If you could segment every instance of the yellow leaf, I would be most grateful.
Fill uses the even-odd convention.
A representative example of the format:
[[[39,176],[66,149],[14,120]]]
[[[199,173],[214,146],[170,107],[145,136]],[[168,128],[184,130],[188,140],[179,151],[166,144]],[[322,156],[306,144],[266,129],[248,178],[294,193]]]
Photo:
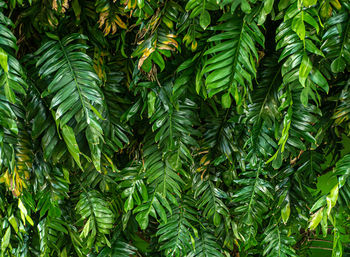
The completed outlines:
[[[167,34],[167,37],[170,38],[177,38],[177,35],[173,34]]]
[[[118,15],[115,16],[115,21],[119,27],[123,29],[127,29],[127,27],[125,23],[124,23]]]
[[[107,36],[110,32],[111,29],[111,25],[106,25],[104,31],[104,35]]]
[[[313,230],[317,227],[320,222],[321,222],[323,214],[323,209],[325,208],[321,208],[321,209],[317,211],[317,212],[312,215],[311,220],[309,226],[310,229]]]
[[[103,28],[102,27],[105,22],[107,17],[108,17],[108,13],[107,12],[103,12],[102,14],[101,12],[98,23],[100,24],[99,27],[99,28]]]
[[[177,48],[178,48],[178,44],[177,41],[172,38],[168,38],[167,40],[162,42],[162,44],[169,45],[171,45]]]
[[[207,158],[207,155],[205,155],[201,158],[200,163],[202,166],[203,162],[204,164]]]
[[[191,50],[194,51],[195,51],[198,45],[197,46],[197,41],[194,40],[191,45]]]
[[[158,47],[158,49],[163,50],[175,51],[173,50],[175,49],[171,47],[166,45],[162,45]]]
[[[338,10],[342,9],[341,8],[341,5],[339,1],[337,0],[331,0],[330,3]]]
[[[148,49],[147,49],[144,51],[142,56],[139,60],[138,64],[138,68],[139,70],[142,66],[145,60],[149,57],[152,52],[154,52],[155,49],[154,48],[150,48]]]
[[[117,29],[117,27],[116,23],[112,23],[111,27],[112,25],[112,35],[116,33]]]

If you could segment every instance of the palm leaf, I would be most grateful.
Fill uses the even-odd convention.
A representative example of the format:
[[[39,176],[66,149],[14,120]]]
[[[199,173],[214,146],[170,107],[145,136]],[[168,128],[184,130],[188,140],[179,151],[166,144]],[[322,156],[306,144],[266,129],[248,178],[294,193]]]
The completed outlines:
[[[209,92],[209,98],[220,92],[225,92],[228,97],[233,96],[238,106],[242,105],[244,100],[248,93],[252,88],[252,81],[256,76],[256,63],[258,59],[258,52],[256,46],[257,43],[264,47],[264,38],[259,29],[253,21],[248,23],[245,19],[237,16],[225,15],[219,20],[223,23],[212,28],[216,31],[222,31],[222,33],[209,38],[207,42],[213,42],[214,46],[208,49],[204,54],[211,56],[205,63],[202,73],[207,74],[206,79],[206,85]]]
[[[194,178],[193,183],[194,195],[195,199],[198,199],[197,208],[202,211],[204,217],[208,219],[213,217],[213,222],[215,226],[219,226],[223,218],[227,217],[229,213],[228,209],[224,202],[228,197],[228,195],[214,184],[214,177],[210,177],[208,176],[203,179],[201,177],[198,173]]]
[[[158,238],[159,236],[160,250],[164,252],[166,256],[185,256],[191,249],[196,246],[192,245],[197,233],[197,229],[192,225],[194,222],[198,222],[196,217],[197,213],[194,209],[195,204],[194,200],[187,196],[184,196],[183,199],[179,200],[179,206],[174,208],[174,210],[172,214],[168,216],[168,222],[160,225],[157,234]]]
[[[275,224],[277,223],[273,224],[270,224],[267,228],[264,233],[264,240],[261,242],[265,245],[263,255],[268,257],[277,256],[275,257],[280,257],[297,256],[294,249],[290,247],[296,243],[293,237],[289,236],[288,235],[288,229],[283,227],[281,224]]]
[[[277,146],[273,139],[274,124],[280,120],[281,115],[278,109],[279,102],[278,95],[278,89],[282,82],[280,73],[277,61],[275,57],[267,57],[263,61],[258,85],[256,87],[252,95],[252,99],[253,103],[248,106],[247,121],[251,126],[250,133],[250,138],[247,143],[249,148],[248,157],[251,157],[250,161],[252,165],[255,165],[259,155],[266,156],[271,155]]]
[[[217,243],[217,238],[215,237],[213,229],[211,228],[209,224],[202,224],[207,228],[203,228],[199,230],[199,237],[195,242],[196,248],[190,252],[186,257],[192,257],[196,256],[201,257],[211,257],[209,256],[218,257],[222,257],[224,256],[222,252],[221,253],[221,248],[218,242]]]
[[[40,56],[35,66],[39,67],[39,74],[42,79],[49,78],[49,85],[42,95],[44,97],[49,95],[53,95],[51,101],[50,108],[55,110],[55,120],[58,121],[69,150],[77,162],[80,167],[79,153],[79,149],[74,145],[75,137],[71,129],[67,129],[67,124],[72,121],[79,130],[85,129],[85,133],[90,149],[93,161],[96,169],[100,170],[100,164],[101,150],[100,146],[103,132],[99,122],[100,115],[98,110],[103,105],[101,92],[98,86],[99,79],[94,70],[90,57],[80,50],[88,48],[86,44],[78,43],[77,40],[86,40],[87,38],[80,34],[72,34],[61,39],[56,36],[50,36],[54,39],[45,43],[35,54]]]
[[[350,28],[349,5],[345,3],[342,11],[338,13],[334,16],[327,20],[325,24],[326,29],[324,34],[322,38],[323,42],[321,49],[327,56],[327,61],[331,62],[331,69],[333,73],[344,72],[349,64],[350,58]]]
[[[86,222],[80,236],[82,238],[87,238],[86,248],[90,248],[95,241],[104,244],[110,244],[108,240],[105,236],[105,234],[109,234],[110,230],[113,228],[114,218],[113,212],[110,209],[109,204],[102,196],[98,191],[94,190],[90,190],[89,192],[85,192],[80,195],[79,200],[75,208],[77,212],[81,216],[80,220],[85,221]]]
[[[1,13],[0,26],[0,87],[0,91],[1,95],[5,96],[9,102],[14,103],[17,101],[15,93],[25,94],[25,89],[27,85],[25,81],[26,78],[23,70],[17,59],[15,57],[15,53],[18,49],[16,42],[16,38],[13,34],[6,26],[12,24],[10,20]]]

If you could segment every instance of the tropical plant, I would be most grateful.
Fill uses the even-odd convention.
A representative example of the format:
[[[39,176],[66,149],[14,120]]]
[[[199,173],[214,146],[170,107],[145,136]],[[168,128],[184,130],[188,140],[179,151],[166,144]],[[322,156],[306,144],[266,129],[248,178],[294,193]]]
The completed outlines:
[[[158,0],[59,0],[0,0],[0,257],[67,256],[113,257],[150,256],[196,257],[253,256],[282,257],[303,256],[350,256],[350,0]]]

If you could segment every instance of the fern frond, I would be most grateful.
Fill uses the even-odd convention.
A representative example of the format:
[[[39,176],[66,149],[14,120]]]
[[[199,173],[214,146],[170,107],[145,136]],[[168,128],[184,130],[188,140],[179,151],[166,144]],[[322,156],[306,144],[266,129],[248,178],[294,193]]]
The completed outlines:
[[[213,160],[223,159],[224,160],[228,159],[232,163],[235,157],[238,161],[243,154],[244,156],[244,150],[242,149],[240,140],[243,140],[243,134],[239,123],[235,121],[236,116],[232,108],[225,110],[226,109],[217,110],[206,107],[203,112],[205,124],[203,127],[204,132],[203,135],[203,141],[200,147],[207,152],[209,149],[208,155],[206,159],[210,159],[214,158]]]
[[[340,159],[337,163],[331,176],[336,178],[336,182],[316,201],[310,210],[310,213],[313,213],[310,220],[309,228],[314,229],[321,223],[323,229],[327,228],[327,219],[332,220],[332,215],[331,210],[336,206],[338,199],[339,192],[341,192],[342,200],[346,202],[350,199],[347,194],[349,193],[349,188],[348,184],[350,173],[350,154],[347,154]]]
[[[40,217],[42,217],[48,212],[49,212],[48,216],[57,217],[61,216],[61,210],[59,205],[64,198],[68,198],[69,184],[69,175],[68,171],[64,168],[59,169],[58,167],[51,167],[47,164],[43,162],[44,163],[35,166],[36,175],[38,183],[37,199],[38,201],[36,209],[40,212]]]
[[[292,247],[296,242],[294,238],[288,235],[288,228],[283,228],[283,224],[279,224],[277,220],[274,220],[266,229],[264,232],[264,238],[262,242],[264,246],[264,250],[263,255],[269,257],[295,257],[297,256],[294,249]]]
[[[224,202],[228,197],[226,193],[216,186],[213,180],[216,179],[209,176],[207,176],[203,179],[199,174],[196,174],[193,179],[194,198],[198,200],[197,204],[197,208],[202,211],[204,217],[208,219],[213,217],[213,222],[216,227],[221,223],[222,219],[229,215],[229,211],[227,207]]]
[[[273,161],[273,167],[277,168],[281,167],[283,159],[287,158],[288,156],[297,157],[301,151],[306,151],[308,146],[313,146],[318,143],[314,135],[317,131],[313,125],[319,121],[319,118],[322,114],[319,108],[315,105],[309,103],[307,107],[302,103],[301,98],[302,91],[299,89],[292,92],[288,90],[284,95],[284,99],[281,99],[285,103],[279,108],[288,106],[288,109],[284,111],[285,115],[283,121],[283,129],[279,137],[278,145],[279,145],[277,152],[267,161],[269,162]]]
[[[21,66],[16,58],[15,53],[18,49],[16,42],[17,42],[16,38],[7,26],[13,23],[1,13],[2,17],[0,21],[0,94],[6,97],[9,102],[14,103],[19,101],[14,93],[24,94],[27,87],[27,85],[25,81],[26,77],[23,70]]]
[[[334,16],[327,20],[325,24],[325,32],[322,37],[323,44],[322,45],[321,50],[326,54],[327,58],[326,60],[330,62],[331,71],[335,73],[344,72],[350,64],[350,26],[349,3],[344,2],[343,6],[342,11],[338,13]]]
[[[177,257],[184,256],[193,248],[195,248],[194,239],[197,235],[197,229],[195,228],[193,223],[197,223],[198,221],[196,217],[197,213],[194,208],[195,204],[194,200],[188,196],[184,196],[181,200],[178,200],[180,206],[173,208],[173,214],[168,216],[168,222],[160,225],[156,234],[159,238],[158,240],[160,244],[160,250],[164,252],[166,256],[173,256]]]
[[[261,166],[256,171],[254,170],[247,171],[242,173],[243,178],[235,180],[233,182],[243,187],[233,195],[233,202],[235,203],[239,202],[244,204],[239,206],[235,208],[235,213],[242,216],[242,221],[247,225],[252,225],[256,222],[258,224],[262,222],[262,218],[264,213],[268,210],[268,203],[273,197],[271,193],[272,187],[268,182],[260,177],[264,174]]]
[[[112,2],[108,0],[98,0],[95,4],[96,8],[96,12],[99,13],[99,28],[105,27],[103,31],[105,36],[109,34],[113,35],[117,32],[117,28],[127,29],[127,25],[126,24],[121,18],[122,15],[125,15],[122,6],[118,6],[118,3]]]
[[[239,188],[232,197],[232,202],[234,205],[234,213],[239,222],[239,231],[245,244],[249,249],[249,246],[256,244],[255,239],[258,227],[262,224],[264,218],[269,209],[269,204],[272,202],[273,198],[272,192],[273,188],[271,184],[267,180],[263,178],[265,172],[261,162],[258,167],[252,167],[246,171],[240,174],[241,178],[234,180],[234,183],[240,186]]]
[[[64,238],[64,234],[65,234],[69,233],[65,227],[65,221],[59,218],[50,217],[46,217],[40,221],[38,225],[38,229],[40,241],[40,256],[44,257],[49,256],[52,254],[51,252],[53,248],[58,254],[59,252],[60,246],[62,246],[62,243],[58,243]]]
[[[329,89],[328,82],[316,66],[316,61],[325,55],[323,53],[319,48],[319,40],[316,36],[320,29],[313,7],[303,8],[298,7],[297,0],[290,3],[289,9],[291,14],[281,23],[276,32],[276,50],[282,49],[279,59],[279,62],[283,61],[283,66],[281,71],[283,79],[284,85],[294,84],[294,88],[302,87],[304,92],[300,95],[302,103],[306,106],[310,97],[317,104],[320,100],[319,91],[328,93]]]
[[[297,163],[299,167],[298,166],[297,172],[299,172],[305,175],[305,180],[308,179],[310,183],[313,183],[315,178],[316,177],[320,174],[321,174],[322,170],[321,166],[324,162],[323,152],[315,150],[309,150],[307,151],[302,153]]]
[[[224,31],[208,39],[208,42],[214,42],[214,46],[208,49],[204,54],[210,56],[204,65],[202,73],[207,74],[206,79],[206,85],[208,92],[208,96],[211,97],[221,92],[225,92],[228,98],[234,97],[238,107],[243,105],[244,101],[252,88],[252,82],[256,75],[256,63],[258,59],[258,53],[256,44],[260,44],[264,48],[264,37],[257,25],[253,21],[248,23],[245,19],[238,16],[228,15],[224,15],[220,20],[222,24],[215,26],[214,31]]]
[[[116,176],[117,176],[116,172],[109,167],[109,163],[102,162],[102,172],[98,172],[95,168],[95,167],[88,163],[84,166],[84,172],[80,177],[81,182],[84,188],[98,189],[102,192],[104,193],[111,192],[115,192],[115,186],[117,186],[117,183],[115,181]]]
[[[176,198],[172,194],[168,193],[165,198],[161,193],[153,191],[149,196],[148,201],[138,206],[134,209],[133,213],[137,213],[135,217],[142,230],[146,229],[149,224],[149,215],[156,219],[159,217],[163,222],[167,223],[167,210],[171,215],[172,209],[168,200],[169,199],[173,204],[178,205]]]
[[[145,163],[144,168],[146,172],[147,182],[158,192],[165,198],[168,192],[173,193],[179,197],[181,197],[181,185],[185,185],[183,180],[177,173],[175,164],[169,157],[166,153],[163,157],[163,153],[159,151],[157,144],[148,144],[144,146],[144,151]]]
[[[39,69],[39,74],[42,79],[48,78],[50,84],[41,96],[45,97],[52,95],[50,108],[55,110],[55,120],[58,121],[69,150],[72,155],[80,167],[79,153],[77,146],[74,146],[74,135],[70,129],[64,129],[70,121],[75,123],[79,130],[85,129],[85,135],[89,145],[93,162],[97,170],[100,170],[101,146],[103,132],[99,120],[100,115],[99,110],[103,106],[101,89],[98,88],[99,79],[94,70],[91,58],[81,50],[89,47],[85,44],[78,42],[87,38],[80,34],[72,34],[61,39],[56,36],[50,36],[54,39],[45,43],[35,54],[40,56],[36,64]]]
[[[248,106],[247,115],[247,122],[251,125],[249,133],[250,135],[249,141],[247,142],[249,151],[248,156],[252,165],[255,165],[259,156],[267,157],[267,156],[272,155],[277,146],[274,141],[274,127],[281,117],[278,107],[280,103],[278,97],[279,97],[279,93],[278,89],[282,83],[281,78],[280,69],[276,57],[268,57],[263,60],[261,68],[261,76],[257,85],[252,95],[252,99],[253,103]]]
[[[345,86],[343,90],[341,92],[338,98],[339,103],[335,110],[335,112],[332,118],[335,119],[335,125],[340,125],[344,126],[347,131],[350,131],[350,125],[349,121],[350,115],[350,94],[348,89],[350,81],[350,80],[349,80],[345,82]]]
[[[171,89],[168,83],[163,89],[159,91],[159,97],[161,100],[156,102],[156,107],[157,113],[151,117],[150,122],[153,123],[152,130],[156,133],[154,139],[158,144],[161,149],[169,154],[169,160],[174,169],[182,168],[181,163],[185,164],[186,162],[190,163],[192,161],[192,157],[190,153],[190,147],[198,146],[194,137],[200,135],[200,132],[194,129],[193,126],[198,125],[198,118],[195,111],[197,107],[195,103],[189,99],[185,99],[174,103],[172,101]]]
[[[112,156],[114,152],[118,150],[123,148],[125,144],[129,144],[129,140],[128,136],[132,135],[130,127],[126,124],[121,122],[121,118],[126,109],[129,105],[130,101],[126,92],[126,89],[123,83],[125,74],[121,72],[117,72],[113,70],[107,71],[107,79],[105,85],[102,89],[105,97],[106,105],[105,111],[106,113],[106,118],[101,124],[103,128],[105,136],[105,146],[103,150],[108,156]],[[108,65],[117,65],[112,63]]]
[[[171,32],[168,28],[161,28],[157,32],[150,35],[145,39],[140,41],[140,44],[134,52],[132,53],[132,57],[138,57],[138,68],[150,74],[152,80],[155,80],[155,74],[151,72],[153,63],[158,65],[162,71],[165,67],[165,62],[163,58],[161,52],[166,56],[171,56],[171,53],[179,48],[179,45],[176,39],[177,36]],[[148,29],[159,21],[159,17],[154,17],[153,23],[151,19]]]
[[[224,256],[222,252],[221,253],[221,248],[214,233],[214,231],[210,225],[206,223],[203,223],[204,228],[199,229],[198,237],[195,242],[195,249],[190,252],[186,257],[222,257]]]
[[[110,246],[106,246],[97,254],[92,253],[90,257],[115,257],[113,256],[128,257],[134,255],[137,249],[123,239],[119,230],[117,230],[113,235]]]
[[[118,184],[118,188],[122,190],[121,197],[125,199],[124,207],[124,211],[127,212],[133,210],[135,205],[139,205],[144,202],[148,200],[148,192],[146,186],[144,182],[144,173],[142,173],[142,165],[138,163],[138,165],[125,168],[121,172],[117,179],[120,183]]]
[[[91,191],[81,193],[80,198],[75,208],[77,212],[80,216],[80,221],[86,221],[80,236],[82,238],[87,238],[86,248],[90,248],[95,241],[101,245],[110,244],[105,234],[109,234],[110,230],[113,228],[114,220],[114,214],[110,209],[109,204],[98,191],[94,190],[89,190]]]

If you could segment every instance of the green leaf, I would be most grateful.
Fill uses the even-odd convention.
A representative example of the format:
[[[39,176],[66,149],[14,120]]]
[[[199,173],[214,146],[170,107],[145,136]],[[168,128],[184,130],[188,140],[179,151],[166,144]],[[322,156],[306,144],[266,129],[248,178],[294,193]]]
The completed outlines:
[[[138,223],[139,224],[141,229],[144,230],[147,228],[149,220],[148,214],[145,212],[141,212],[137,214],[135,218]]]
[[[54,34],[49,32],[45,32],[45,33],[47,36],[48,37],[51,39],[55,40],[59,40],[59,37],[58,36]]]
[[[281,11],[285,9],[287,7],[288,7],[290,0],[282,0],[278,2],[278,7],[279,11]]]
[[[305,39],[305,35],[306,31],[305,30],[305,26],[304,21],[301,14],[300,13],[294,17],[292,23],[292,27],[293,31],[295,31],[301,40],[303,40]]]
[[[8,73],[8,55],[0,46],[0,65],[5,72],[6,73]]]
[[[321,55],[319,56],[325,57],[322,51],[319,50],[311,40],[307,39],[306,38],[305,43],[306,49],[310,52],[314,54]]]
[[[285,225],[287,223],[290,216],[290,211],[291,213],[290,206],[290,202],[288,201],[286,205],[281,209],[281,213],[282,219]]]
[[[15,217],[13,215],[8,219],[10,223],[14,229],[17,234],[18,234],[18,225]]]
[[[82,237],[86,238],[88,235],[90,231],[90,222],[91,224],[90,217],[85,224],[85,225],[81,233]]]
[[[208,92],[208,96],[211,97],[221,92],[225,93],[230,92],[234,97],[239,108],[244,100],[244,96],[248,96],[245,92],[251,91],[253,78],[256,76],[256,61],[258,58],[257,44],[264,45],[264,38],[258,26],[253,22],[248,23],[243,19],[237,16],[227,15],[223,23],[216,26],[212,29],[221,31],[207,40],[214,43],[212,47],[205,51],[204,55],[211,55],[206,61],[203,68],[201,74],[205,74],[205,82]],[[196,84],[197,93],[200,88],[200,84]]]
[[[262,242],[264,245],[262,252],[262,256],[273,257],[285,257],[289,256],[292,257],[296,257],[295,251],[293,248],[296,242],[293,235],[290,234],[288,229],[280,223],[273,217],[270,221],[265,230],[263,235],[264,237]]]
[[[335,205],[337,201],[339,192],[339,188],[338,185],[337,185],[333,187],[326,199],[327,201],[327,215],[329,216],[332,209]]]
[[[165,63],[163,58],[160,53],[157,50],[153,52],[152,55],[152,59],[161,69],[161,71],[164,70],[165,66]]]
[[[137,0],[137,4],[140,9],[142,9],[144,6],[144,0]]]
[[[310,210],[310,212],[313,212],[326,204],[326,196],[324,196],[322,197],[315,202],[315,203]]]
[[[316,29],[316,32],[319,33],[319,26],[316,20],[307,12],[303,12],[303,20],[309,24]],[[316,1],[317,3],[317,0]]]
[[[151,90],[148,94],[147,97],[148,114],[148,118],[151,118],[155,110],[156,94],[155,92]]]
[[[318,0],[304,0],[302,1],[304,6],[306,7],[310,7],[311,6],[316,5],[317,1]]]
[[[64,129],[67,135],[63,135],[69,151],[80,168],[79,152],[78,145],[75,145],[76,141],[75,136],[71,131],[84,131],[87,139],[95,167],[100,171],[100,158],[101,154],[100,141],[103,136],[103,131],[100,122],[102,116],[104,103],[101,90],[98,85],[100,81],[98,76],[95,72],[91,58],[84,52],[88,47],[86,43],[87,36],[77,33],[71,33],[61,39],[55,35],[51,35],[52,40],[42,45],[36,53],[38,58],[35,58],[37,68],[41,79],[45,79],[46,90],[42,93],[42,97],[52,96],[48,99],[50,102],[50,109],[55,112],[55,119],[61,128],[64,128],[66,124],[70,124],[71,129]]]
[[[300,99],[302,104],[306,107],[308,104],[308,98],[310,93],[312,93],[312,92],[309,86],[307,86],[304,88],[303,89],[300,95]]]
[[[312,63],[307,54],[304,54],[303,57],[299,70],[299,80],[303,87],[305,87],[305,82],[308,77],[308,76],[312,69]]]
[[[241,0],[241,8],[244,13],[250,13],[251,11],[251,7],[248,1],[246,0]]]
[[[128,197],[127,198],[124,204],[124,211],[127,212],[130,210],[132,210],[134,206],[134,203],[132,195],[131,195]]]
[[[190,195],[185,195],[183,199],[179,199],[180,202],[178,207],[173,207],[174,211],[173,213],[168,215],[168,223],[162,223],[159,227],[156,234],[159,238],[160,249],[166,254],[170,254],[174,256],[186,256],[192,248],[192,243],[194,241],[191,230],[192,230],[192,224],[197,221],[196,217],[195,202]]]
[[[322,208],[320,209],[315,213],[312,215],[308,228],[311,230],[314,230],[318,225],[321,221],[323,216],[323,209],[325,208]]]
[[[317,177],[317,191],[324,195],[328,194],[331,190],[338,182],[337,178],[334,176],[333,172],[329,172],[321,176]]]
[[[343,57],[339,56],[339,57],[333,60],[331,64],[331,68],[332,72],[337,73],[342,72],[344,71],[346,67],[346,63]]]
[[[283,158],[283,152],[282,154],[280,150],[278,150],[275,155],[268,160],[268,162],[272,161],[272,165],[274,169],[278,169],[282,166]]]
[[[317,85],[321,87],[324,91],[324,92],[328,93],[329,91],[329,86],[327,81],[324,77],[319,70],[314,68],[314,69],[311,70],[310,75],[311,80]]]
[[[79,19],[80,21],[81,7],[78,0],[73,0],[72,5],[74,13],[78,21]]]
[[[231,104],[231,97],[229,92],[228,92],[224,94],[223,93],[221,101],[223,108],[230,108]]]
[[[110,205],[104,198],[101,193],[95,190],[91,190],[88,192],[84,192],[80,194],[78,203],[75,208],[77,212],[81,218],[80,220],[86,220],[87,222],[84,227],[82,233],[82,237],[88,237],[88,244],[92,244],[94,240],[99,240],[95,236],[99,237],[105,234],[109,234],[113,227],[114,221],[114,214],[110,209]]]
[[[62,129],[62,132],[63,138],[68,148],[68,150],[80,168],[83,169],[80,162],[80,152],[75,136],[73,129],[67,125],[64,125]]]
[[[6,231],[3,237],[2,236],[1,245],[1,252],[4,253],[6,249],[9,245],[11,236],[11,230],[10,225],[6,230]]]
[[[204,30],[210,25],[211,19],[209,12],[206,10],[205,10],[201,13],[200,18],[200,25]]]
[[[220,225],[221,221],[221,215],[219,213],[215,213],[213,217],[213,224],[217,227]]]
[[[101,151],[100,136],[103,132],[98,130],[94,124],[94,120],[91,120],[91,124],[86,130],[86,138],[88,142],[91,153],[92,158],[94,165],[97,170],[97,171],[101,171],[101,160],[100,162],[101,156]],[[74,151],[79,151],[79,149],[74,149]]]

